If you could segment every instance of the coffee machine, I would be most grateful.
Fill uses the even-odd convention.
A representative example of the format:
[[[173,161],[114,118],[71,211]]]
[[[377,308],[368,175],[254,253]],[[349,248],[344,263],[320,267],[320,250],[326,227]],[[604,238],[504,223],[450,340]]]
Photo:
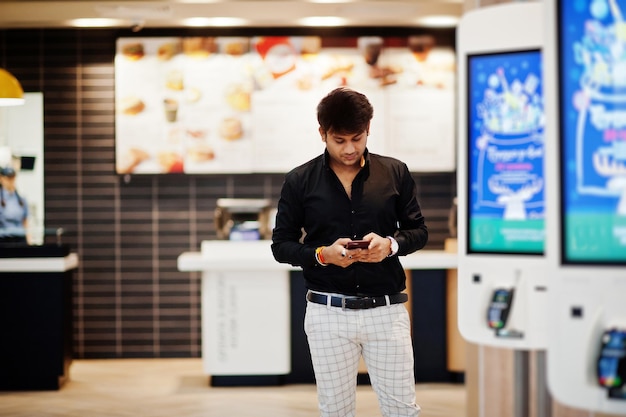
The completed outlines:
[[[272,228],[270,224],[271,202],[269,199],[224,198],[223,198],[219,198],[217,202],[214,215],[216,231],[218,239],[229,240],[262,240],[271,238]]]

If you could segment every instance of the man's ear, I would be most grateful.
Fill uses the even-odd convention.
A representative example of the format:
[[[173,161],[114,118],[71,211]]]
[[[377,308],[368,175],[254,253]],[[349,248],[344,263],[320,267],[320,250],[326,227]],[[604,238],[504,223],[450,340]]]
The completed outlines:
[[[322,128],[321,125],[318,130],[322,139],[322,142],[326,142],[326,134]]]

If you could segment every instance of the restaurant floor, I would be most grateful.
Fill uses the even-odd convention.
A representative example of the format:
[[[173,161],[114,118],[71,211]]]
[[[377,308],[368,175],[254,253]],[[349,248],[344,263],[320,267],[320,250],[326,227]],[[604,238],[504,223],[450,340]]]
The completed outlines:
[[[7,417],[236,417],[314,417],[319,415],[317,410],[315,386],[311,384],[264,387],[210,387],[208,377],[203,373],[201,359],[109,359],[105,360],[74,360],[70,370],[70,378],[59,391],[16,392],[8,391],[0,392],[0,416]],[[422,409],[421,417],[465,417],[465,387],[461,384],[448,384],[430,383],[416,385],[417,400]],[[359,385],[357,392],[357,417],[381,417],[373,389],[367,385]]]

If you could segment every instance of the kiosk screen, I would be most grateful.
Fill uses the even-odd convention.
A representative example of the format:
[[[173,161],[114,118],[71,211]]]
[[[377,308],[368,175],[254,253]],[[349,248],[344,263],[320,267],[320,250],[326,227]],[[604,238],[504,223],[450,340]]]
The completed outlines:
[[[558,51],[560,91],[559,95],[561,166],[561,220],[562,264],[626,264],[626,52],[626,23],[623,18],[624,1],[564,1],[559,2],[558,13],[559,29]]]
[[[542,63],[540,50],[526,50],[474,55],[468,55],[467,69],[468,79],[467,105],[468,159],[468,204],[467,245],[469,253],[544,254],[544,125],[545,121],[542,85]]]

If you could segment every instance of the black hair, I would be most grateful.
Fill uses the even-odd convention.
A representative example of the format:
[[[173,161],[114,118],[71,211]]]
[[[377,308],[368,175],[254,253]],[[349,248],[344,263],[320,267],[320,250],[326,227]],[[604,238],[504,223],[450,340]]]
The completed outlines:
[[[9,177],[15,176],[16,173],[14,168],[10,167],[2,167],[4,168],[0,169],[0,176],[4,176]]]
[[[322,131],[326,133],[332,130],[337,133],[344,134],[360,133],[366,130],[373,116],[373,107],[365,95],[346,87],[340,87],[333,90],[321,100],[317,107],[317,118]]]

